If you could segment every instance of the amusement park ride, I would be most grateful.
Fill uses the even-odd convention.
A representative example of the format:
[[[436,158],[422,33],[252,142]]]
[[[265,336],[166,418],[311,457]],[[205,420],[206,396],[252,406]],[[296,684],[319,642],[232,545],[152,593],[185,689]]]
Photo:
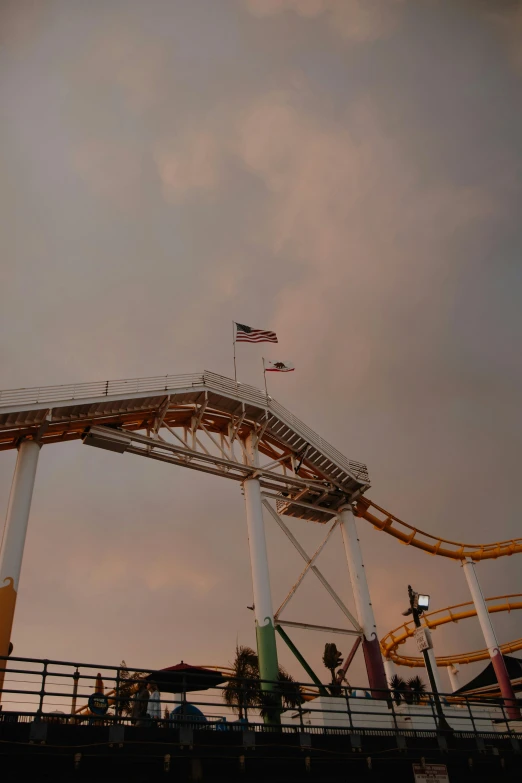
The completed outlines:
[[[0,561],[0,655],[7,658],[36,470],[42,446],[74,440],[120,454],[128,453],[219,476],[240,483],[245,498],[260,675],[268,691],[277,678],[276,626],[303,627],[351,634],[362,647],[372,695],[379,699],[388,688],[394,664],[423,666],[423,659],[399,654],[398,647],[415,633],[413,622],[406,622],[379,641],[357,531],[356,516],[403,543],[434,555],[460,561],[471,593],[472,602],[424,615],[424,625],[430,628],[477,615],[488,647],[475,653],[431,658],[435,668],[491,658],[509,719],[521,719],[502,653],[522,649],[522,639],[499,647],[489,613],[522,608],[522,595],[484,600],[475,571],[475,562],[522,552],[522,538],[490,544],[464,544],[442,539],[411,526],[364,497],[371,484],[366,466],[345,457],[269,396],[252,387],[210,372],[200,373],[0,392],[0,450],[18,449],[18,457],[12,484]],[[267,510],[307,563],[305,568],[275,614],[272,605],[263,514]],[[349,628],[328,628],[282,620],[281,615],[309,570],[319,579],[348,620]],[[355,618],[314,563],[338,526],[341,532],[356,609]],[[330,525],[326,538],[311,558],[286,526],[284,516]],[[0,691],[2,687],[5,663],[0,663]]]

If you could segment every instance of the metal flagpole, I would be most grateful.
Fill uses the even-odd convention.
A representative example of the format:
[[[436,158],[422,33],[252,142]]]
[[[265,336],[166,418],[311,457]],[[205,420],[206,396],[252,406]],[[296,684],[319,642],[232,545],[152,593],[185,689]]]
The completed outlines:
[[[234,321],[232,322],[233,326],[233,351],[234,371],[234,375],[235,383],[237,386],[237,379],[236,356],[236,325]]]
[[[264,357],[262,357],[263,367],[264,379],[265,391],[267,402],[268,405],[268,392],[267,387],[266,372],[265,361]]]

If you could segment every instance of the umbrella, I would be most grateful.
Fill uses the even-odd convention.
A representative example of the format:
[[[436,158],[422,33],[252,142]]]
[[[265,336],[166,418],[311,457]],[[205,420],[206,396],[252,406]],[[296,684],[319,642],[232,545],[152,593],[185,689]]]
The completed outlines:
[[[144,679],[155,682],[161,692],[180,693],[190,691],[197,691],[209,689],[225,682],[229,679],[220,672],[200,667],[190,665],[181,661],[182,662],[174,666],[155,671],[150,674]]]

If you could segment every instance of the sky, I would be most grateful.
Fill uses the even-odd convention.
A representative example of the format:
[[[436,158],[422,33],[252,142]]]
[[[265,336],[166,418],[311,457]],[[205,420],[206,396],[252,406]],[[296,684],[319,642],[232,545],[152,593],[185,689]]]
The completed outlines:
[[[347,456],[369,464],[372,500],[419,528],[460,541],[487,542],[520,536],[522,420],[521,308],[522,3],[499,0],[90,0],[1,0],[0,5],[0,229],[3,262],[0,292],[0,389],[212,370],[232,376],[232,321],[275,330],[278,346],[238,345],[238,379],[262,387],[261,357],[295,362],[296,373],[270,378],[272,395]],[[13,633],[16,655],[156,667],[179,662],[228,665],[237,644],[255,644],[244,501],[235,482],[84,447],[79,442],[44,447],[38,470]],[[431,596],[433,609],[470,600],[460,565],[403,546],[359,520],[360,537],[380,637],[401,623],[408,583]],[[268,517],[266,521],[273,599],[277,607],[302,569],[302,562]],[[286,613],[287,619],[342,626],[340,613],[309,574]],[[476,567],[486,596],[522,592],[516,557]],[[485,647],[476,620],[438,630],[433,641],[440,654]],[[339,539],[320,555],[319,565],[350,606],[354,605]],[[312,666],[322,673],[323,635],[297,630],[292,637]],[[521,617],[516,613],[493,618],[500,642],[522,637]],[[293,533],[313,552],[326,530],[316,524],[291,521]],[[0,453],[0,503],[6,509],[16,454]],[[297,679],[306,677],[288,651],[280,646],[280,660]],[[365,684],[361,655],[352,664],[350,680]],[[333,639],[346,655],[351,642],[340,635]],[[463,680],[477,672],[463,667]]]

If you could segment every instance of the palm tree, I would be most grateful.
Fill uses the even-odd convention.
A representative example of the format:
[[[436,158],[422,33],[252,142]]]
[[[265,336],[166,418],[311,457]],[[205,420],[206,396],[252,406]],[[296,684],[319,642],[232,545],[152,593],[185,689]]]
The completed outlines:
[[[283,709],[295,709],[303,702],[301,687],[297,684],[292,676],[281,666],[279,666],[278,677],[278,692],[280,693]]]
[[[247,646],[236,646],[236,653],[233,665],[234,674],[228,682],[223,692],[224,702],[237,713],[240,720],[246,718],[248,709],[258,708],[263,715],[276,709],[294,709],[302,701],[301,688],[281,665],[279,668],[277,692],[269,692],[261,690],[258,657],[254,650]]]
[[[254,650],[247,646],[236,646],[236,652],[233,664],[233,675],[229,680],[223,692],[223,697],[226,704],[236,711],[240,720],[246,717],[247,709],[257,706],[259,699],[259,672],[258,657]]]
[[[414,676],[407,681],[407,686],[411,692],[413,697],[413,703],[418,704],[421,702],[423,697],[426,692],[426,686],[423,680],[418,676]]]
[[[326,643],[323,655],[323,665],[330,671],[331,677],[331,681],[330,690],[333,695],[338,695],[340,692],[340,686],[337,680],[336,671],[341,665],[343,661],[342,653],[338,649],[335,643]]]
[[[116,695],[117,697],[114,707],[115,714],[127,716],[131,715],[133,704],[132,700],[135,693],[139,688],[140,681],[146,677],[147,673],[139,673],[135,672],[131,674],[126,663],[123,659],[120,665],[119,682]]]
[[[406,703],[410,703],[410,689],[408,683],[403,678],[396,674],[394,674],[391,679],[390,683],[395,703],[399,705],[403,699]]]

